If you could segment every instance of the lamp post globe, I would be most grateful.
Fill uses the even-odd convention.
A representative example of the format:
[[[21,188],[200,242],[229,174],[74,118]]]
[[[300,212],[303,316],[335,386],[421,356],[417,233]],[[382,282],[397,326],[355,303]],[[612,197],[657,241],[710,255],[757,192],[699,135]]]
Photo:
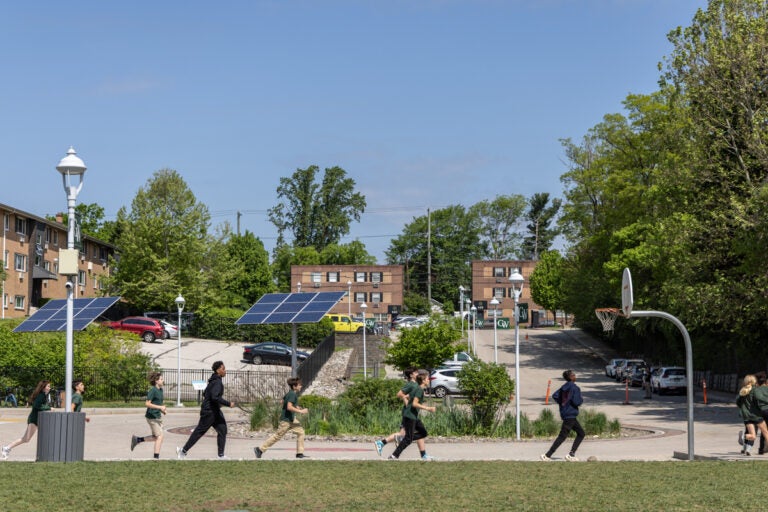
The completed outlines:
[[[178,320],[177,361],[177,400],[176,407],[183,407],[181,399],[181,344],[182,314],[185,304],[185,300],[180,293],[175,300],[178,312]]]

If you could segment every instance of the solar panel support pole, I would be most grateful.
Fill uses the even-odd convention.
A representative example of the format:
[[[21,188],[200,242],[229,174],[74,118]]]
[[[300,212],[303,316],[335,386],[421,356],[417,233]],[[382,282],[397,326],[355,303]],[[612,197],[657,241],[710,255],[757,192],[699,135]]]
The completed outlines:
[[[297,348],[297,324],[293,323],[291,325],[291,346],[292,350],[291,359],[291,376],[296,378],[297,374],[297,360],[296,356]]]

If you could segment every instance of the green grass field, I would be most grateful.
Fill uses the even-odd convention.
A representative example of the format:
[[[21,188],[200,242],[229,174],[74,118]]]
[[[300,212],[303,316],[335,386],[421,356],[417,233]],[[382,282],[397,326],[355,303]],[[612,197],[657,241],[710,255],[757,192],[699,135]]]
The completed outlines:
[[[109,511],[153,511],[192,512],[241,510],[298,511],[411,511],[416,509],[436,511],[486,511],[513,510],[592,511],[631,510],[697,511],[750,510],[760,507],[765,480],[765,465],[759,461],[735,462],[507,462],[329,461],[163,461],[129,462],[29,463],[7,462],[0,464],[0,476],[4,483],[0,491],[0,508],[4,511]]]

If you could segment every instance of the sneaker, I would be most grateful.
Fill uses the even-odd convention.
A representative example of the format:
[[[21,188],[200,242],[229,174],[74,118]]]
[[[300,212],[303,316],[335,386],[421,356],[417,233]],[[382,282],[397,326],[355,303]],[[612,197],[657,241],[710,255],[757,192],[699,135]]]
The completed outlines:
[[[437,460],[433,457],[427,454],[425,454],[421,457],[421,461],[426,461],[424,462],[433,461]]]
[[[376,440],[374,443],[376,450],[379,456],[382,456],[382,453],[384,445],[381,440]]]
[[[255,455],[257,459],[260,459],[262,457],[263,453],[263,452],[259,447],[255,447],[254,450]]]
[[[295,457],[295,458],[300,459],[308,458],[310,457],[302,453],[297,453]]]
[[[217,460],[228,461],[226,460],[231,460],[228,456],[224,455],[219,455],[217,458]]]
[[[746,451],[743,447],[740,452],[742,455],[745,454]]]
[[[744,444],[744,431],[742,430],[740,430],[738,434],[738,444],[743,446]]]
[[[10,452],[10,448],[7,446],[3,446],[1,452],[0,450],[0,455],[5,461],[8,457]]]
[[[540,456],[540,460],[545,461],[551,461],[552,459],[548,456],[545,454],[541,454]]]
[[[176,449],[177,455],[177,459],[179,460],[184,460],[187,454],[183,450],[183,448],[179,447],[177,447]]]
[[[389,460],[399,460],[398,457],[397,457],[392,454],[386,459]]]
[[[136,435],[132,435],[131,441],[131,445],[130,448],[132,452],[138,443],[138,438]]]
[[[398,434],[396,434],[395,437],[395,443],[397,444],[401,444],[399,443],[402,442],[403,437]]]
[[[574,455],[569,454],[565,456],[565,459],[566,461],[575,462],[580,460]]]

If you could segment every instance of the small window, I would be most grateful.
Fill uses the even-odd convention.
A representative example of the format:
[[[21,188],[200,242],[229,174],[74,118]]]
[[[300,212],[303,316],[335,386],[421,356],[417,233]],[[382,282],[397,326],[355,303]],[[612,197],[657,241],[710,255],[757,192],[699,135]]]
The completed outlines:
[[[4,309],[7,309],[8,307],[8,294],[4,294],[3,297],[3,303],[2,305]]]
[[[505,273],[503,272],[505,271],[504,267],[494,267],[493,270],[493,276],[496,277],[504,277]]]
[[[56,274],[60,273],[59,272],[59,265],[58,261],[54,261],[53,269],[53,273]]]
[[[319,272],[312,272],[311,275],[311,282],[314,283],[320,283],[321,281],[321,273]]]
[[[383,279],[383,273],[381,272],[371,272],[370,276],[371,280],[371,282],[376,283],[381,283]]]
[[[339,282],[340,277],[340,273],[338,272],[328,272],[327,275],[327,282]]]
[[[14,256],[14,270],[21,272],[25,272],[27,269],[27,256],[22,254],[16,253]]]
[[[78,273],[78,282],[80,286],[85,286],[86,284],[86,272],[83,270],[79,270]]]
[[[53,231],[53,244],[58,246],[58,231]]]
[[[355,282],[365,282],[366,280],[366,272],[355,272]]]
[[[503,299],[505,295],[505,290],[503,287],[493,288],[493,296],[498,299]]]
[[[51,239],[51,229],[50,227],[46,227],[45,230],[45,241],[46,243],[50,243]]]
[[[16,233],[21,234],[25,234],[26,232],[26,219],[17,216],[15,220],[15,229]]]
[[[381,293],[379,292],[375,292],[371,293],[371,302],[374,303],[380,303],[381,301]]]
[[[366,302],[366,293],[364,292],[355,292],[355,302],[358,303],[362,303]]]
[[[50,262],[46,260],[44,263],[43,267],[45,270],[50,272],[50,268],[51,268]]]
[[[5,269],[8,269],[9,267],[9,251],[7,250],[4,251],[3,265]]]
[[[24,308],[25,301],[25,297],[22,295],[16,295],[14,301],[16,311],[17,310],[23,310]]]
[[[4,216],[4,231],[9,231],[10,229],[10,215],[6,213]],[[3,307],[7,307],[7,303],[3,305],[5,306]]]

